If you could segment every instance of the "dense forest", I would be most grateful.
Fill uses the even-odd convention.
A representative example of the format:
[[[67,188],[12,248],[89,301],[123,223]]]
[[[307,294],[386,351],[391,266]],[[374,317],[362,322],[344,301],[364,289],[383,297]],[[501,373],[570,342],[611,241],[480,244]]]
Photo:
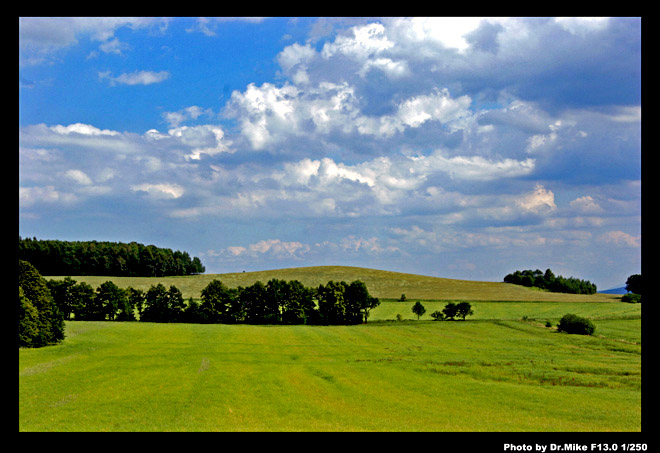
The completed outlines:
[[[134,242],[127,243],[115,242],[42,240],[18,237],[18,259],[30,262],[42,275],[89,275],[154,277],[197,274],[204,273],[205,269],[198,257],[191,258],[188,253]]]
[[[583,280],[572,277],[566,278],[560,275],[556,276],[549,268],[544,272],[538,270],[530,270],[516,271],[505,276],[504,282],[530,287],[536,287],[553,292],[557,292],[579,294],[594,294],[598,291],[596,285],[587,280]]]

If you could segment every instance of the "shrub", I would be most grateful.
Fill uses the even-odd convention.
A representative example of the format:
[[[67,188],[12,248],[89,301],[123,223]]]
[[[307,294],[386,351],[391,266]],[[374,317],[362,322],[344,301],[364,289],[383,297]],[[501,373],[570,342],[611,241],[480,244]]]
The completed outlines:
[[[595,329],[595,325],[589,319],[578,316],[574,314],[566,314],[561,319],[556,329],[560,332],[565,332],[571,334],[592,335]]]
[[[440,321],[444,320],[445,316],[441,311],[435,311],[429,315],[436,321]]]
[[[623,302],[632,303],[641,303],[641,294],[629,293],[622,296],[621,299]]]

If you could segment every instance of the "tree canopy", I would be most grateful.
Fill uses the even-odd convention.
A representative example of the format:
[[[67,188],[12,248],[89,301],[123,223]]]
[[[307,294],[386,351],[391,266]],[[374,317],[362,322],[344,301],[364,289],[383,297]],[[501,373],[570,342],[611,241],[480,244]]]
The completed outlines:
[[[555,276],[553,272],[549,269],[544,272],[538,269],[532,270],[527,269],[522,271],[518,270],[505,276],[504,282],[530,287],[536,287],[553,292],[558,292],[578,294],[593,294],[597,292],[597,286],[588,280],[583,280],[572,277]]]
[[[157,247],[153,245],[145,245],[135,242],[126,243],[118,242],[39,240],[35,238],[23,238],[19,236],[18,249],[18,256],[20,260],[28,261],[43,275],[92,275],[115,276],[141,276],[152,277],[178,275],[187,275],[203,273],[205,269],[198,257],[191,258],[187,252]]]
[[[39,347],[56,343],[64,339],[64,320],[62,314],[54,302],[46,281],[40,274],[35,267],[28,262],[19,259],[18,268],[18,345],[22,347]]]

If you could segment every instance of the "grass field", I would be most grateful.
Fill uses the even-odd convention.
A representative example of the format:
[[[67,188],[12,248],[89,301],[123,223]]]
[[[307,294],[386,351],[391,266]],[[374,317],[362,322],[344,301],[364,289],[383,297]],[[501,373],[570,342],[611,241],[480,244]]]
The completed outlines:
[[[409,302],[384,301],[372,313],[369,324],[354,326],[266,326],[173,324],[67,321],[65,341],[58,346],[19,350],[19,431],[539,431],[641,431],[641,306],[601,297],[552,300],[514,300],[508,284],[476,284],[482,292],[466,283],[445,282],[448,293],[432,298],[412,276],[402,283],[392,282],[372,271],[372,282],[381,283],[377,290],[368,284],[371,293],[380,297],[407,295]],[[554,324],[567,311],[590,317],[596,325],[595,336],[568,335],[544,326],[546,319]],[[471,301],[475,314],[466,321],[432,322],[427,315],[452,298]],[[428,312],[419,322],[409,309],[416,298],[423,299]],[[186,283],[190,297],[208,276],[172,279]],[[235,286],[243,274],[234,274],[238,280],[221,279]],[[398,312],[407,320],[394,321]],[[350,275],[335,280],[353,281]],[[328,273],[316,277],[328,281]],[[465,293],[455,292],[462,284]]]

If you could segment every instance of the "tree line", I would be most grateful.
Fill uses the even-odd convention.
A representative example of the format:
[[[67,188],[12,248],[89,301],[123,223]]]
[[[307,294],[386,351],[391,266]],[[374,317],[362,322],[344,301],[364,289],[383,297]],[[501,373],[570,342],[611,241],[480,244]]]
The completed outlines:
[[[81,241],[39,240],[35,238],[23,238],[19,236],[18,247],[18,258],[30,263],[43,275],[91,275],[156,277],[197,274],[204,273],[205,268],[198,257],[193,258],[186,252],[132,242],[128,243],[101,241]]]
[[[595,284],[587,280],[583,280],[572,277],[566,278],[560,275],[556,276],[549,268],[544,272],[538,270],[516,270],[515,272],[508,274],[504,277],[504,282],[529,287],[536,287],[553,292],[557,292],[577,294],[594,294],[598,291]]]
[[[247,287],[230,288],[215,278],[202,290],[200,302],[191,297],[186,303],[180,290],[173,285],[167,288],[160,282],[145,291],[131,287],[121,288],[111,281],[104,282],[95,289],[85,282],[78,282],[69,277],[59,280],[44,278],[32,263],[19,259],[18,272],[18,347],[39,347],[56,343],[64,339],[64,321],[73,319],[79,321],[132,321],[174,323],[322,324],[327,325],[345,325],[366,323],[371,310],[380,304],[378,299],[370,295],[365,284],[357,279],[351,283],[330,281],[315,288],[306,287],[297,280],[270,279],[265,285],[259,281]]]
[[[159,322],[277,324],[314,324],[335,325],[358,324],[367,321],[371,309],[379,305],[379,300],[370,295],[365,284],[358,280],[349,283],[329,281],[326,285],[320,285],[316,288],[306,287],[296,280],[287,281],[278,279],[271,279],[265,284],[259,281],[247,287],[230,288],[215,278],[202,290],[200,302],[190,297],[186,302],[180,290],[173,285],[167,288],[161,283],[152,286],[146,291],[130,287],[123,289],[110,281],[103,283],[95,290],[85,282],[78,283],[69,276],[62,280],[48,280],[48,287],[55,303],[65,319]]]

